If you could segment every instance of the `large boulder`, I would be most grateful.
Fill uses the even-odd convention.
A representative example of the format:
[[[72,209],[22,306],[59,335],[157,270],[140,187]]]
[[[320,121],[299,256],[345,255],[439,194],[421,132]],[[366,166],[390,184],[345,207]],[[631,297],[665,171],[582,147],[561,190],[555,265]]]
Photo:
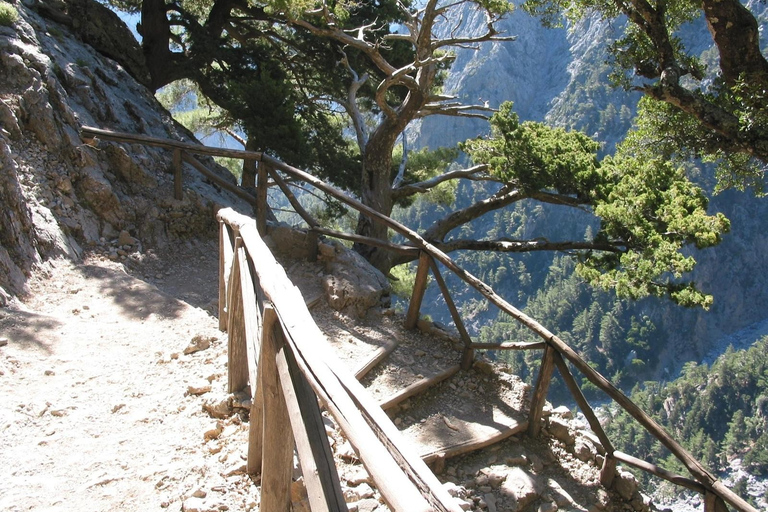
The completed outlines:
[[[332,308],[350,316],[363,317],[371,308],[388,304],[389,299],[390,287],[388,280],[382,273],[371,265],[360,255],[336,242],[324,243],[319,246],[321,260],[325,261],[325,270],[326,274],[323,280],[323,284],[328,301]]]

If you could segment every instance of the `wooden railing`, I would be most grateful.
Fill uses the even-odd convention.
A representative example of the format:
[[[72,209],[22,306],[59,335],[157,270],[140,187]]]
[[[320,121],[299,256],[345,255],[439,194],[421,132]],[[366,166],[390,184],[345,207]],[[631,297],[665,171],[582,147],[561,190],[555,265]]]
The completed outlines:
[[[226,210],[218,214],[222,225],[222,261],[220,285],[220,324],[230,335],[230,390],[240,389],[250,382],[252,389],[264,390],[254,396],[252,416],[249,469],[255,471],[265,439],[255,439],[262,435],[278,435],[267,428],[267,413],[281,408],[266,402],[263,392],[274,389],[271,360],[275,356],[282,386],[289,387],[288,377],[303,376],[309,386],[336,418],[358,451],[385,499],[394,510],[455,510],[455,504],[440,489],[434,476],[413,453],[403,447],[396,428],[353,378],[317,356],[316,348],[323,338],[306,309],[295,306],[303,301],[296,289],[274,283],[273,275],[285,275],[263,245],[258,234],[266,234],[266,187],[277,184],[312,232],[364,243],[419,257],[417,275],[405,322],[407,328],[416,327],[430,269],[441,290],[463,344],[462,368],[472,365],[475,349],[512,350],[543,350],[542,361],[533,391],[527,429],[532,436],[538,434],[549,385],[556,367],[606,452],[600,479],[606,487],[612,486],[618,461],[705,495],[705,512],[726,511],[726,502],[741,512],[758,512],[728,488],[689,453],[659,425],[561,339],[499,296],[492,288],[456,264],[449,256],[406,226],[370,208],[315,177],[259,152],[225,150],[83,127],[83,140],[101,139],[161,146],[175,150],[175,192],[181,191],[181,160],[201,171],[202,165],[186,153],[235,157],[259,162],[257,194],[249,197],[254,203],[257,216],[255,223]],[[566,360],[632,416],[682,462],[693,478],[681,476],[615,449],[572,374]],[[501,310],[541,337],[541,342],[485,344],[474,343],[467,332],[437,266],[439,262]],[[323,228],[297,201],[280,173],[313,186],[403,236],[411,245],[396,244]],[[309,397],[290,402],[287,408],[296,439],[312,428],[306,419],[313,400]],[[283,461],[277,470],[262,463],[262,494],[275,492],[272,486],[285,493],[285,453],[274,456]],[[323,440],[315,439],[299,454],[303,464],[310,464],[304,475],[316,473],[326,452],[317,447]],[[313,501],[313,510],[329,509],[336,483],[316,482],[313,488],[326,489],[323,500]],[[268,469],[279,474],[280,484],[265,479]],[[260,286],[249,284],[255,275]],[[265,297],[274,309],[264,306]],[[293,418],[301,416],[304,424]]]

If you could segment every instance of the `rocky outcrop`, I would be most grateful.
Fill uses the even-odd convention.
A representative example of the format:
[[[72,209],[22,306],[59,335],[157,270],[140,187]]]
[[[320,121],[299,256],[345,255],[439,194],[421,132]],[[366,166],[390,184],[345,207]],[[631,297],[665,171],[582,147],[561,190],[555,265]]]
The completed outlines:
[[[216,229],[214,210],[220,205],[229,205],[248,213],[251,208],[216,189],[191,170],[185,171],[183,199],[174,200],[170,152],[136,145],[128,147],[111,143],[101,143],[95,147],[84,145],[78,131],[84,125],[193,142],[192,135],[175,123],[150,92],[130,75],[141,75],[140,60],[134,50],[139,47],[126,27],[115,15],[91,0],[74,0],[70,2],[37,4],[37,11],[20,2],[14,4],[20,16],[11,27],[0,27],[0,196],[3,207],[0,216],[0,291],[3,296],[24,294],[26,278],[32,268],[51,257],[79,258],[85,246],[119,238],[121,231],[140,241],[145,248],[169,243],[174,240]],[[83,41],[95,43],[99,50],[120,58],[121,64],[107,57]],[[224,176],[235,182],[230,173],[217,169]]]

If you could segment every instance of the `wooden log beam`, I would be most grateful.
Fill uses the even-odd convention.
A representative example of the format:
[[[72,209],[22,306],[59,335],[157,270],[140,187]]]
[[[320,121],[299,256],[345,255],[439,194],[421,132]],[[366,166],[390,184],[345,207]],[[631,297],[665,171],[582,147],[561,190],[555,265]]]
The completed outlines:
[[[284,344],[284,338],[279,322],[272,320],[270,330],[265,330],[262,342],[261,366],[259,369],[261,385],[263,392],[263,433],[261,485],[261,497],[260,510],[271,511],[290,511],[291,499],[290,493],[292,477],[294,442],[288,413],[276,365],[277,354]]]
[[[261,313],[258,302],[253,276],[252,263],[248,257],[245,249],[241,243],[237,248],[237,254],[236,259],[239,265],[240,287],[242,298],[242,303],[245,349],[244,359],[246,360],[247,380],[252,389],[256,387],[258,363],[261,351],[260,329],[261,319]],[[231,389],[230,393],[246,387],[243,385],[238,388]]]
[[[210,170],[195,158],[187,153],[183,153],[182,157],[184,161],[192,165],[195,169],[212,182],[224,189],[245,200],[250,204],[254,204],[255,200],[255,197],[238,186],[227,181]]]
[[[369,358],[359,365],[353,373],[356,379],[360,380],[372,369],[376,366],[392,352],[399,344],[401,340],[394,338],[388,340],[385,344],[377,349]]]
[[[404,325],[406,329],[414,329],[417,325],[419,318],[421,306],[428,282],[429,266],[430,255],[426,252],[420,252],[419,260],[414,287],[410,301]]]
[[[528,425],[528,433],[533,437],[537,436],[541,428],[541,421],[543,413],[543,409],[554,368],[554,349],[547,344],[542,357],[542,362],[538,373],[537,380],[531,400]]]
[[[680,486],[684,487],[703,494],[707,494],[707,490],[705,486],[698,482],[689,478],[676,474],[656,465],[619,451],[614,451],[613,456],[618,461],[642,470],[651,474]]]
[[[410,385],[380,402],[380,407],[384,410],[390,409],[407,399],[420,393],[458,373],[461,369],[461,365],[456,365],[442,371],[431,377],[426,377]]]
[[[303,207],[290,189],[290,188],[275,169],[267,167],[269,174],[286,197],[296,212],[307,224],[311,229],[320,225],[308,211]]]
[[[313,227],[313,230],[320,234],[326,235],[332,237],[382,248],[395,252],[403,254],[413,254],[419,252],[418,248],[411,246],[396,244],[370,237],[359,235],[345,233],[319,226]]]
[[[234,245],[230,232],[230,228],[226,223],[219,221],[220,226],[219,231],[219,298],[218,309],[219,329],[223,331],[227,331],[228,303],[228,287],[234,252],[233,249]]]
[[[454,303],[444,280],[433,258],[429,258],[429,263],[436,281],[445,300],[455,326],[457,329],[464,345],[464,349],[461,364],[461,369],[465,371],[471,369],[474,359],[474,350],[472,347],[472,340],[466,329],[459,313]]]
[[[514,342],[492,343],[473,343],[471,347],[475,349],[498,350],[538,350],[546,348],[546,342],[541,341],[539,342]]]
[[[103,140],[135,144],[140,144],[168,149],[180,149],[190,153],[244,159],[252,159],[258,161],[262,159],[262,152],[247,151],[224,148],[215,148],[193,143],[189,143],[163,138],[107,130],[86,126],[82,126],[80,130],[81,138],[86,141],[96,138]]]
[[[277,368],[289,415],[304,480],[306,486],[311,510],[317,512],[343,511],[347,509],[338,474],[334,461],[334,455],[331,449],[316,396],[300,370],[291,351],[284,345],[277,355]]]
[[[592,430],[598,438],[606,451],[609,455],[614,452],[614,448],[610,440],[601,425],[599,420],[583,394],[579,386],[562,357],[559,353],[555,352],[553,354],[554,361],[565,383],[585,417]]]

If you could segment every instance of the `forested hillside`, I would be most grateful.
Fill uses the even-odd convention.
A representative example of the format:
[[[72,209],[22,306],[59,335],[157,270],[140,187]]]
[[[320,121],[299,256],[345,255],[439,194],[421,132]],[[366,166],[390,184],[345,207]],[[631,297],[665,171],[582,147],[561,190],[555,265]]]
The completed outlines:
[[[768,473],[768,338],[763,338],[748,350],[735,350],[731,347],[710,366],[691,362],[684,366],[680,377],[669,383],[647,382],[633,389],[631,398],[682,441],[691,453],[715,471],[721,471],[733,466],[741,467],[749,473],[764,476]],[[607,422],[607,429],[620,450],[631,450],[640,457],[650,460],[664,460],[668,470],[682,472],[682,467],[659,443],[638,427],[635,421],[624,412],[611,415]],[[768,506],[764,486],[752,485],[753,504],[762,507]],[[734,478],[741,493],[747,492],[749,479],[742,474]]]

